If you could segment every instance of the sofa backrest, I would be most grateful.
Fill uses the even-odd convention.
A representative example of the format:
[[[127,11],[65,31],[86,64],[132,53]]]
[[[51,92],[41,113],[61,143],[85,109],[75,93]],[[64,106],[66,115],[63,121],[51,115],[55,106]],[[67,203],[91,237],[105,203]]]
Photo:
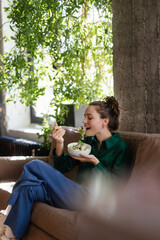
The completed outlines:
[[[131,132],[121,132],[123,131],[119,132],[121,136],[126,142],[130,150],[131,154],[131,160],[132,166],[134,165],[138,148],[139,146],[150,134],[141,133]],[[80,138],[80,134],[72,129],[73,128],[67,128],[66,126],[66,132],[64,136],[64,152],[67,153],[67,147],[68,143],[73,142],[77,142]],[[53,164],[52,155],[53,148],[55,148],[55,141],[53,138],[50,154],[50,163]]]
[[[139,146],[150,134],[143,133],[131,132],[121,132],[123,131],[119,132],[121,137],[123,138],[121,139],[124,139],[128,146],[130,150],[131,156],[131,163],[132,167],[133,167],[136,160],[137,152]]]
[[[134,170],[132,173],[133,176],[141,176],[139,177],[150,174],[149,175],[154,177],[158,177],[160,181],[160,134],[151,134],[146,137],[146,138],[139,146],[136,157],[135,166],[134,165]]]
[[[131,160],[134,164],[136,157],[136,155],[139,144],[145,140],[150,134],[143,133],[131,132],[125,132],[121,131],[119,132],[121,136],[126,142],[131,152]],[[80,138],[80,134],[75,130],[71,128],[66,127],[66,132],[64,136],[64,152],[67,153],[67,145],[72,142],[77,142]],[[55,147],[55,141],[56,140],[52,139],[52,142],[50,154],[50,158],[52,159],[52,152]]]
[[[125,191],[125,195],[130,199],[130,203],[136,200],[136,202],[144,207],[145,205],[148,207],[154,206],[154,211],[156,211],[155,205],[159,210],[160,202],[160,190],[159,192],[160,186],[160,134],[149,134],[145,140],[140,143],[142,144],[139,145],[133,170],[130,178],[126,186]]]
[[[139,145],[149,134],[142,133],[128,132],[121,132],[123,131],[119,132],[121,136],[126,142],[128,145],[130,150],[132,155],[134,161],[135,160],[135,156]],[[64,136],[64,152],[67,153],[67,145],[72,142],[76,142],[80,139],[80,135],[76,130],[72,130],[72,128],[67,128],[66,126],[66,132]],[[50,154],[52,154],[52,152],[55,147],[55,141],[56,140],[52,139],[52,144]]]

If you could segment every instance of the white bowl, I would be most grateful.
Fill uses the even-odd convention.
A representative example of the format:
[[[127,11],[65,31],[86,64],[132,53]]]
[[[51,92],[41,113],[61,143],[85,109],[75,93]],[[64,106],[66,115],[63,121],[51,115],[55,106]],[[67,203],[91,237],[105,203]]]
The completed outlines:
[[[82,157],[81,154],[85,154],[89,155],[89,154],[91,151],[91,146],[88,144],[84,143],[84,146],[87,146],[87,149],[85,150],[75,150],[69,147],[71,146],[79,144],[77,143],[79,142],[75,142],[68,144],[67,147],[69,154],[74,156],[77,157]]]

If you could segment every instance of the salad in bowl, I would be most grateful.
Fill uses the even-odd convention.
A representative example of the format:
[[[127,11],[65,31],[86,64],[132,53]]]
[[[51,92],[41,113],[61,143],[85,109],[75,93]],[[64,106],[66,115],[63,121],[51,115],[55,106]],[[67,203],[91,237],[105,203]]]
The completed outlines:
[[[86,154],[88,155],[91,151],[91,146],[89,144],[83,143],[80,139],[78,142],[74,142],[67,145],[69,146],[67,146],[69,154],[77,157],[81,157],[81,154]],[[82,136],[81,139],[83,139],[85,134],[85,129],[84,131],[83,127],[80,127],[78,130],[78,131],[81,135]]]

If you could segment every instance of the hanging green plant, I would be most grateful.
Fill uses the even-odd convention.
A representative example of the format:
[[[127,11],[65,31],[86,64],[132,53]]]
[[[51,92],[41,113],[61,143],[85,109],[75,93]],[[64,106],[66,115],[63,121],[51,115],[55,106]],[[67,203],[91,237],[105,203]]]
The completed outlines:
[[[107,75],[112,73],[112,0],[101,1],[95,0],[84,0],[80,1],[76,0],[13,0],[6,9],[10,23],[10,27],[14,34],[11,38],[15,41],[15,45],[11,51],[0,56],[3,66],[0,70],[0,88],[8,90],[9,94],[8,101],[16,101],[17,96],[23,104],[33,106],[36,102],[38,98],[44,94],[46,86],[40,87],[39,82],[48,79],[53,87],[53,98],[50,103],[51,107],[55,109],[55,117],[64,119],[59,114],[62,110],[62,103],[65,102],[73,103],[77,106],[84,104],[104,96],[104,85],[109,87],[112,95],[112,90],[110,80]],[[44,64],[47,55],[49,59],[48,63]]]

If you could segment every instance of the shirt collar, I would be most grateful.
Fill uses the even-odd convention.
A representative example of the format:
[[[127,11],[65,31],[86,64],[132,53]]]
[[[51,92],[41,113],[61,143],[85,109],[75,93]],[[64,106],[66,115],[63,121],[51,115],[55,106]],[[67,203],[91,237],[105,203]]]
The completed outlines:
[[[120,137],[119,133],[112,133],[112,136],[109,138],[103,141],[102,144],[105,144],[107,148],[108,149],[112,148],[114,145],[120,141]],[[97,144],[98,141],[95,135],[91,137],[90,138],[90,142],[96,142]]]

